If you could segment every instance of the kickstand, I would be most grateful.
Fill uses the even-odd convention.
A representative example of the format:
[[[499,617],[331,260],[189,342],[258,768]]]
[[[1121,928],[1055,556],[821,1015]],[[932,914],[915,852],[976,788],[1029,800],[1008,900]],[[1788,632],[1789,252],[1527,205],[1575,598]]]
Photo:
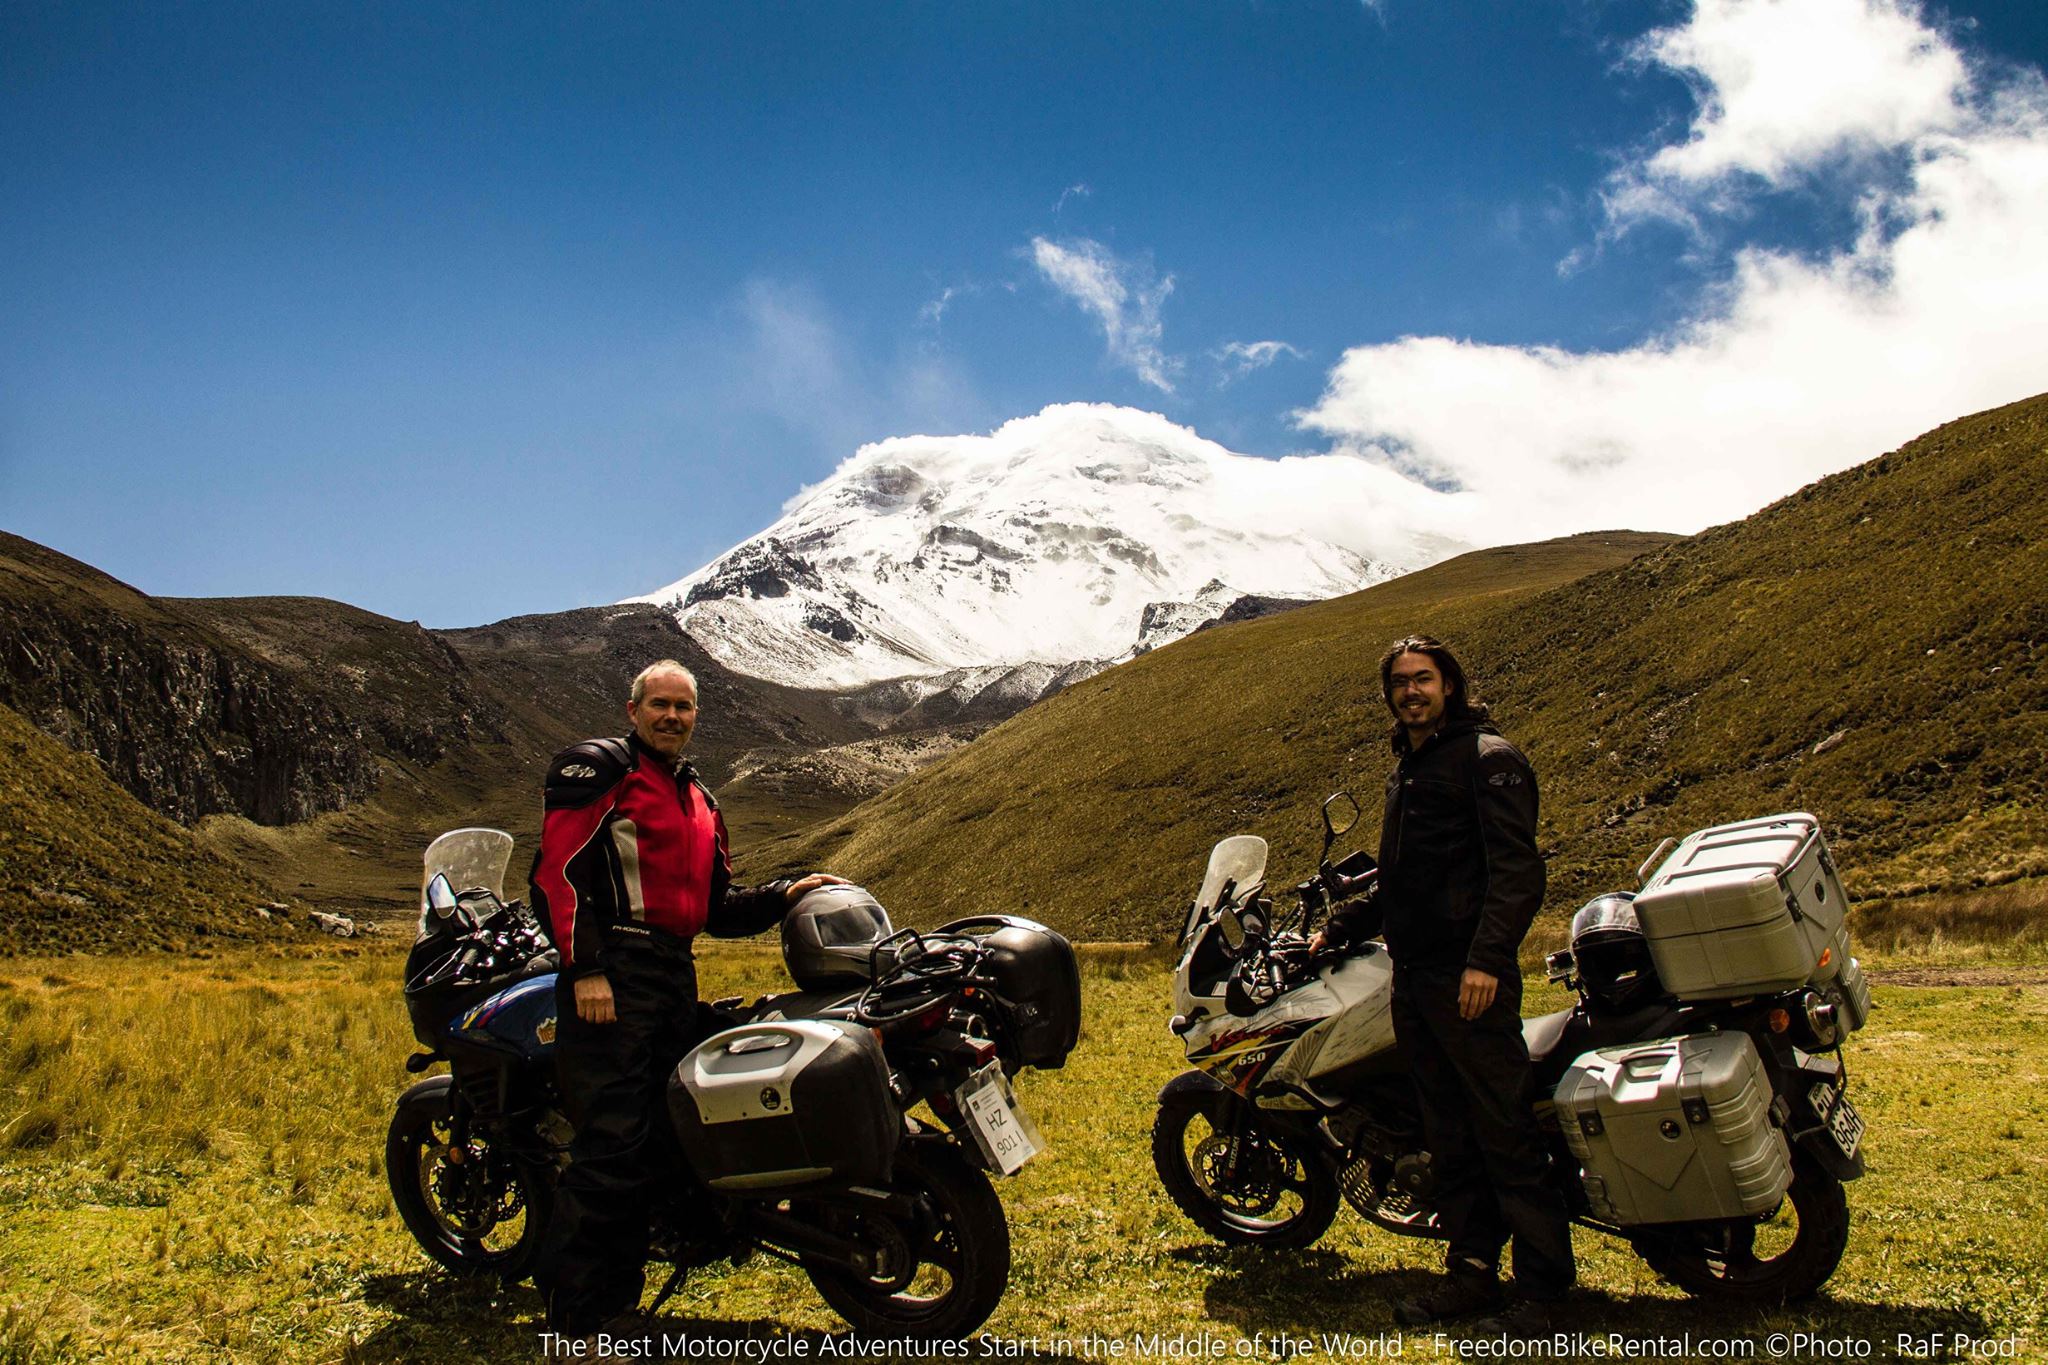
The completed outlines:
[[[673,1269],[652,1304],[646,1311],[648,1318],[654,1318],[679,1286],[687,1270],[686,1266],[678,1264]]]

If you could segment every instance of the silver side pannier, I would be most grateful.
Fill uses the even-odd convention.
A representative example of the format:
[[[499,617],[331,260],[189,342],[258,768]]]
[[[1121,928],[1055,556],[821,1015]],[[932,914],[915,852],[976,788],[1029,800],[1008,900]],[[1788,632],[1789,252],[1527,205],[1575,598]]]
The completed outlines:
[[[1860,1027],[1869,1009],[1869,993],[1859,965],[1851,958],[1844,920],[1848,902],[1817,820],[1807,813],[1788,813],[1700,830],[1686,837],[1647,880],[1632,904],[1663,985],[1681,1000],[1711,1000],[1794,989],[1804,984],[1835,985],[1851,1027]]]
[[[1790,1150],[1783,1132],[1770,1121],[1772,1086],[1750,1036],[1734,1032],[1685,1036],[1592,1051],[1578,1057],[1558,1085],[1553,1100],[1568,1145],[1582,1167],[1582,1182],[1594,1215],[1624,1226],[1745,1217],[1767,1213],[1776,1207],[1792,1181]]]
[[[866,1027],[826,1019],[746,1025],[714,1035],[683,1058],[669,1084],[668,1103],[674,1127],[694,1170],[713,1190],[761,1194],[826,1185],[886,1185],[905,1124],[891,1097],[888,1066],[876,1036]]]

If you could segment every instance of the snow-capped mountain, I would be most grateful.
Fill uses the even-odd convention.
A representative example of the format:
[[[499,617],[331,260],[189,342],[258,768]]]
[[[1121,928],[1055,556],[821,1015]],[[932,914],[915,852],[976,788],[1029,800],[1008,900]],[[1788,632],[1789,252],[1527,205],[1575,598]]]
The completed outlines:
[[[687,577],[637,599],[671,607],[708,652],[739,672],[807,687],[851,688],[887,679],[1040,664],[1049,679],[1081,661],[1104,663],[1168,642],[1217,617],[1241,597],[1319,599],[1348,593],[1416,566],[1302,534],[1303,521],[1331,524],[1333,500],[1366,497],[1365,463],[1341,455],[1274,461],[1238,455],[1154,414],[1104,405],[1066,404],[1009,422],[988,436],[894,438],[863,447],[824,482],[800,492],[777,523]]]

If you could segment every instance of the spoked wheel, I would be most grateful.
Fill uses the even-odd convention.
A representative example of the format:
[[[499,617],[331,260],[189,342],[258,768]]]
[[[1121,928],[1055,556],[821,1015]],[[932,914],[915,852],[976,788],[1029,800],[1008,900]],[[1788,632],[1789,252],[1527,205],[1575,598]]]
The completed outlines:
[[[918,1214],[904,1221],[861,1214],[839,1229],[883,1253],[883,1270],[871,1278],[813,1261],[804,1262],[805,1271],[826,1302],[862,1336],[946,1340],[965,1338],[984,1322],[999,1302],[1008,1283],[1010,1258],[1009,1234],[1004,1210],[987,1176],[951,1147],[940,1143],[905,1144],[896,1158],[891,1189],[919,1200]]]
[[[1338,1206],[1339,1188],[1329,1164],[1303,1140],[1266,1131],[1253,1117],[1240,1125],[1237,1110],[1189,1099],[1163,1104],[1153,1126],[1152,1148],[1155,1168],[1170,1197],[1182,1212],[1217,1239],[1234,1244],[1300,1249],[1314,1243],[1328,1227]]]
[[[1772,1216],[1759,1220],[1740,1220],[1639,1234],[1633,1240],[1637,1251],[1657,1273],[1695,1296],[1751,1303],[1783,1303],[1811,1296],[1831,1277],[1847,1246],[1849,1215],[1841,1182],[1803,1155],[1794,1153],[1794,1177],[1786,1198]]]
[[[453,1091],[451,1078],[442,1075],[421,1083],[403,1095],[387,1135],[386,1172],[396,1207],[408,1230],[430,1257],[455,1272],[494,1273],[514,1282],[528,1273],[538,1252],[552,1202],[553,1188],[544,1175],[474,1130],[458,1149],[451,1130]]]

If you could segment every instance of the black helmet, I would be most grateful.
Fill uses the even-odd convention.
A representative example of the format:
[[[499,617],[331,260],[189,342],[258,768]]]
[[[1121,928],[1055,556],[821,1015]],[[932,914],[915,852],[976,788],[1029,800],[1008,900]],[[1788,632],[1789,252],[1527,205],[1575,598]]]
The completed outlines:
[[[1575,913],[1571,928],[1571,948],[1580,986],[1590,1001],[1607,1009],[1634,1009],[1665,994],[1632,902],[1633,893],[1613,892],[1596,897]]]
[[[866,982],[871,947],[894,931],[886,911],[867,891],[855,885],[824,885],[805,894],[784,916],[781,929],[782,950],[788,972],[801,989],[818,990]]]

